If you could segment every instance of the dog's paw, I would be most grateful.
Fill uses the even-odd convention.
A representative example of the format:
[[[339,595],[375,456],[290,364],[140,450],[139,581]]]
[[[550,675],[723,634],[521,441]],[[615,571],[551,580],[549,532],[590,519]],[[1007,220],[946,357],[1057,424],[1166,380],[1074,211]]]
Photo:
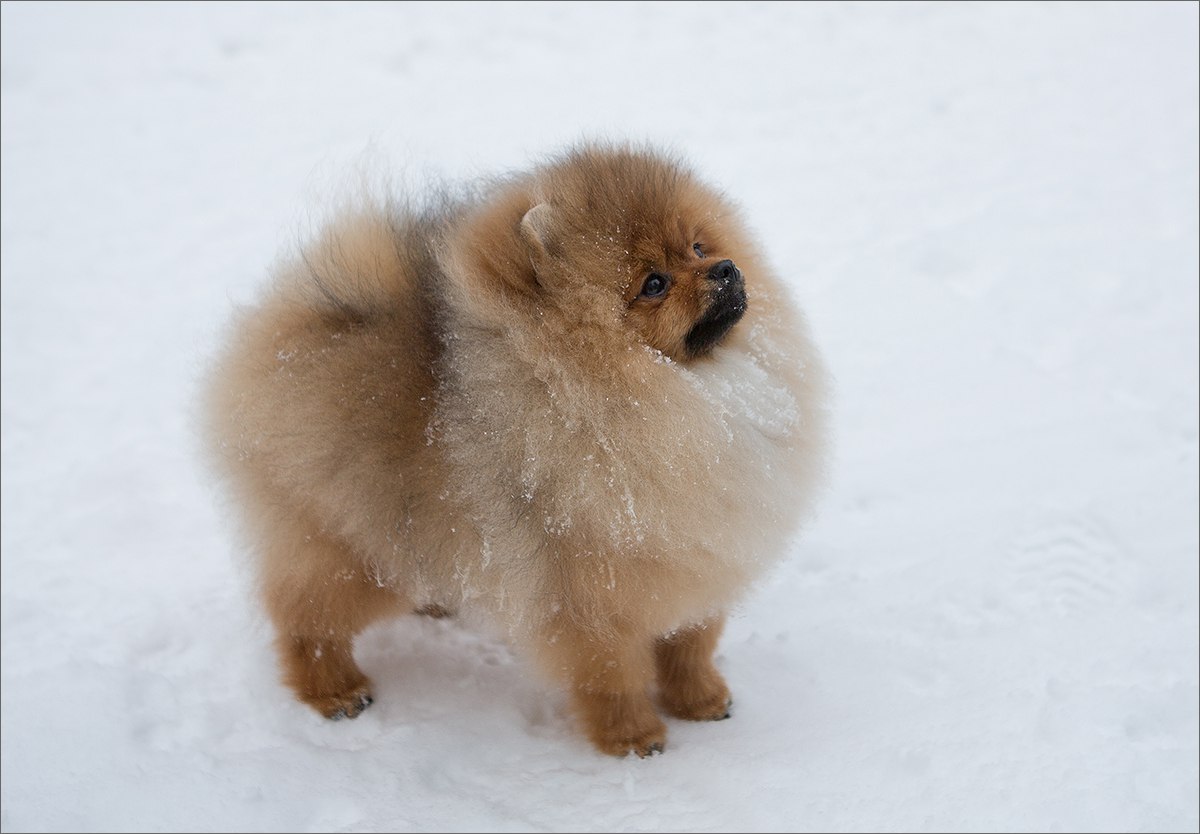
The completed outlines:
[[[688,686],[678,686],[662,691],[660,699],[664,710],[670,715],[676,718],[695,721],[712,721],[723,720],[731,717],[732,698],[728,687],[718,675],[702,681],[694,681]]]
[[[355,718],[374,702],[367,685],[363,684],[347,692],[333,695],[305,697],[305,701],[312,706],[325,717],[332,720],[351,719]]]
[[[645,758],[664,751],[666,742],[666,726],[659,719],[656,724],[644,729],[624,733],[618,732],[610,733],[592,738],[598,749],[607,754],[622,757],[632,752],[640,758]]]
[[[642,758],[661,752],[665,747],[667,728],[651,701],[645,694],[631,695],[600,695],[580,693],[577,702],[588,736],[597,749],[606,754],[621,757],[631,752]]]

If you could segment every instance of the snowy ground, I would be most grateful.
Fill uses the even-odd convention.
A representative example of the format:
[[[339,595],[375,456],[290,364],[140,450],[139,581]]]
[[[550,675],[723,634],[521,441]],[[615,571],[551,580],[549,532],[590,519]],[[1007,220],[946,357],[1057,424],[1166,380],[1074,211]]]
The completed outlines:
[[[684,5],[65,5],[4,3],[2,15],[2,830],[21,830],[1190,830],[1198,830],[1197,4]],[[294,238],[330,191],[365,166],[459,177],[514,167],[586,135],[656,139],[677,147],[739,200],[806,308],[838,381],[838,463],[820,515],[786,562],[733,618],[718,659],[738,698],[733,720],[711,726],[672,724],[669,750],[653,760],[612,760],[593,752],[571,728],[562,699],[503,646],[450,622],[402,621],[365,634],[359,660],[377,682],[377,704],[356,722],[327,723],[293,701],[277,681],[266,628],[248,599],[238,546],[200,463],[192,426],[195,385],[234,303],[252,297],[277,249]]]

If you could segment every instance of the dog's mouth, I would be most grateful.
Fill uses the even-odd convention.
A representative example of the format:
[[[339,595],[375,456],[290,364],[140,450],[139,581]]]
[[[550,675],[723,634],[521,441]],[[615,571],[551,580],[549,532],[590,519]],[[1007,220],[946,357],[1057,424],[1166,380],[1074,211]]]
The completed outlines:
[[[702,319],[694,325],[685,338],[685,345],[691,357],[697,357],[708,353],[717,346],[729,331],[743,317],[748,305],[748,299],[744,289],[740,289],[724,294],[710,308]]]

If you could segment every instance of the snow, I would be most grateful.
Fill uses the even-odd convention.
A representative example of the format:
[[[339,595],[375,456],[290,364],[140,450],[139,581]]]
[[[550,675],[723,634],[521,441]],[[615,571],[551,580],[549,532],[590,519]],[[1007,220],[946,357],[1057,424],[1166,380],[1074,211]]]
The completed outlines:
[[[1198,830],[1198,682],[1198,25],[1196,4],[79,4],[4,4],[2,15],[2,693],[0,828],[12,830],[654,830]],[[409,618],[364,634],[357,657],[376,683],[376,703],[356,721],[327,722],[293,701],[277,679],[267,627],[251,601],[237,538],[203,466],[194,429],[196,384],[236,303],[253,297],[277,251],[301,235],[341,184],[382,168],[399,184],[517,169],[581,136],[648,138],[678,149],[738,200],[803,305],[837,380],[837,458],[830,492],[791,556],[732,618],[717,658],[736,695],[733,719],[710,725],[671,722],[668,751],[644,762],[595,754],[571,725],[563,697],[501,643],[452,621]]]

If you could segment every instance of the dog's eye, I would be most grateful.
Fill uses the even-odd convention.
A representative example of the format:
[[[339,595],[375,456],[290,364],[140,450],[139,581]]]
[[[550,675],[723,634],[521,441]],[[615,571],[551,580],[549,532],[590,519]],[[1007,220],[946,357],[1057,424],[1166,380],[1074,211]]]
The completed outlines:
[[[705,258],[701,243],[697,242],[693,244],[693,250],[697,257],[701,258]]]
[[[669,280],[666,276],[654,273],[647,277],[641,290],[641,295],[648,298],[653,298],[658,297],[664,294],[668,288]]]

